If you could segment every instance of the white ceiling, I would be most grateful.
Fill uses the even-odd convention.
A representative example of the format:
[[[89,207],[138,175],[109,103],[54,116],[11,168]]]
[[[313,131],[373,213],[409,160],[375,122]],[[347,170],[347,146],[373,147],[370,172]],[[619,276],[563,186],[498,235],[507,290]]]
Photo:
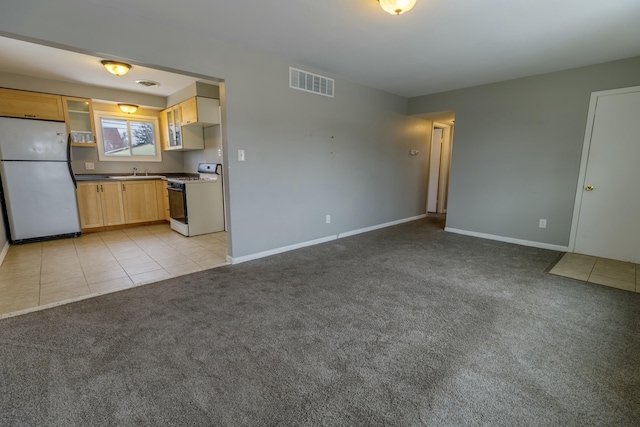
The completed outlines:
[[[346,79],[408,97],[577,67],[640,55],[640,0],[419,0],[413,10],[398,17],[382,12],[376,0],[179,0],[92,0],[93,8],[115,8],[164,26],[180,28],[198,36],[222,41],[275,55],[317,68]],[[35,69],[43,75],[52,73],[59,78],[68,75],[54,67],[43,65],[39,54],[21,56],[22,67]],[[74,67],[79,78],[90,80],[96,66],[95,61],[90,66],[81,61]],[[0,70],[7,66],[4,46],[0,45]],[[154,77],[154,70],[145,70],[144,78],[161,81],[161,77]],[[133,69],[130,80],[138,79]]]
[[[125,76],[116,77],[108,73],[101,64],[101,60],[115,58],[101,58],[3,37],[0,37],[0,71],[67,82],[78,83],[166,97],[188,86],[196,81],[208,81],[198,78],[135,65]],[[138,80],[150,80],[160,83],[159,87],[145,87],[134,82]]]

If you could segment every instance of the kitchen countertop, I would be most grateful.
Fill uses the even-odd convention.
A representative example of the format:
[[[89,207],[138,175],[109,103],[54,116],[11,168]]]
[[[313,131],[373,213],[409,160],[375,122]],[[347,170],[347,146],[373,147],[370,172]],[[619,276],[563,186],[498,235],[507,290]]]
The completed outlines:
[[[116,173],[112,174],[76,174],[75,177],[77,181],[123,181],[112,177],[117,176],[125,176],[130,177],[126,180],[146,180],[150,179],[143,174],[138,174],[139,178],[137,179],[129,174],[121,174]],[[163,178],[157,178],[165,180],[169,178],[175,177],[194,176],[198,176],[198,174],[188,173],[171,173],[155,174],[154,172],[153,176],[160,176]]]

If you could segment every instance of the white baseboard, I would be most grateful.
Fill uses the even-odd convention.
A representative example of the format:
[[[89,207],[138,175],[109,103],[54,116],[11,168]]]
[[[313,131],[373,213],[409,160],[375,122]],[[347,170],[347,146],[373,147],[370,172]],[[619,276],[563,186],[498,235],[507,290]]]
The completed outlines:
[[[377,225],[340,233],[338,234],[338,238],[342,238],[351,236],[367,232],[400,224],[420,219],[427,217],[427,214],[423,214],[416,216],[402,219]]]
[[[236,264],[253,260],[277,254],[305,247],[327,242],[332,241],[337,239],[337,235],[333,235],[313,240],[274,249],[239,257],[235,257],[227,256],[227,261],[231,264]]]
[[[296,244],[257,253],[239,257],[235,257],[227,256],[227,262],[230,264],[236,264],[253,260],[301,248],[331,241],[341,238],[347,237],[362,233],[392,226],[424,218],[428,215],[425,214],[407,218],[373,226],[346,232]]]
[[[445,226],[445,231],[469,236],[504,242],[545,249],[563,252],[568,252],[568,246],[562,246],[545,243],[512,238],[507,237],[476,232],[446,227]]]
[[[1,266],[7,253],[9,249],[9,242],[7,241],[4,246],[1,252],[0,253],[0,264]]]

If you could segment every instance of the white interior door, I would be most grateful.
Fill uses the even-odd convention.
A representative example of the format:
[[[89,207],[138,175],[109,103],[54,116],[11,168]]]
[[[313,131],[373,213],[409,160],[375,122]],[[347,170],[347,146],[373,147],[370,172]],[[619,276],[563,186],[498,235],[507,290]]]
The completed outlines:
[[[427,212],[437,212],[437,207],[439,182],[441,155],[442,139],[443,133],[441,128],[434,128],[433,131],[430,154],[428,187],[427,206]]]
[[[640,263],[640,165],[640,91],[597,97],[596,105],[581,202],[575,239],[575,252],[584,254],[636,263]]]

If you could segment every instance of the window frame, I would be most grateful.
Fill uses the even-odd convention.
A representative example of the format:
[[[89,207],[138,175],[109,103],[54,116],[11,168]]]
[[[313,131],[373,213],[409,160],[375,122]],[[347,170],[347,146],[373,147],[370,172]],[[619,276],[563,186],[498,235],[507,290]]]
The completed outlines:
[[[162,162],[162,147],[159,128],[159,118],[154,116],[139,115],[135,115],[105,111],[94,111],[94,118],[96,125],[96,135],[99,161],[113,161],[136,162]],[[131,155],[127,156],[110,156],[104,153],[104,141],[102,131],[102,118],[123,120],[127,121],[127,126],[130,132],[130,126],[129,122],[147,122],[153,125],[155,154],[152,156],[138,155],[133,154],[133,147],[129,140],[129,148]]]

